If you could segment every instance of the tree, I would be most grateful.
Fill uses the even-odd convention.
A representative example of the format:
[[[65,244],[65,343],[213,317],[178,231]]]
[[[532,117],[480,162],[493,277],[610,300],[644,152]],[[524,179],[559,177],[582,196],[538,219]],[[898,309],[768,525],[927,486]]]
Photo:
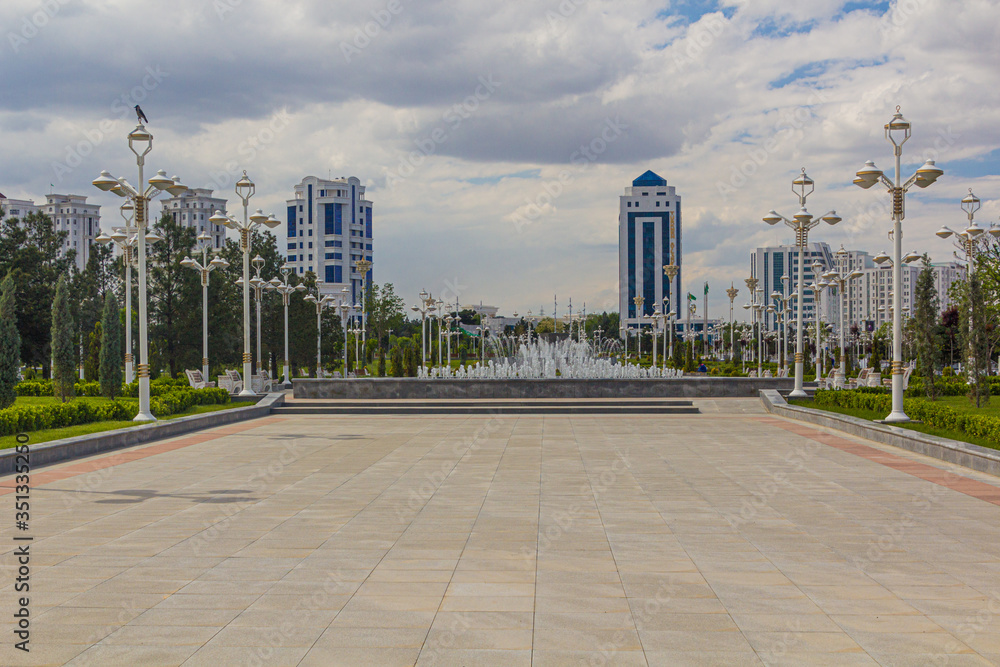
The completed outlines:
[[[57,281],[75,263],[75,251],[71,249],[62,254],[68,233],[56,230],[50,218],[42,213],[32,213],[22,218],[5,218],[0,221],[0,274],[13,273],[19,305],[17,312],[17,326],[21,339],[21,360],[28,366],[42,366],[43,377],[48,377],[51,358],[51,308]]]
[[[123,378],[122,362],[123,358],[122,332],[118,302],[112,293],[108,292],[105,296],[103,315],[101,322],[100,377],[102,395],[114,399],[121,390]]]
[[[969,388],[968,393],[969,399],[975,403],[977,408],[987,403],[989,399],[989,383],[986,378],[989,368],[989,338],[985,321],[984,292],[979,270],[970,271],[968,280],[952,286],[959,299],[960,321],[960,339],[967,356],[965,370]]]
[[[378,342],[378,348],[383,350],[383,342],[387,343],[389,332],[394,329],[399,329],[405,321],[404,300],[395,293],[393,284],[385,283],[380,288],[377,284],[373,284],[368,287],[366,298],[366,315],[367,325]]]
[[[923,379],[926,395],[932,400],[936,399],[935,371],[940,362],[941,352],[941,343],[937,325],[938,306],[938,296],[934,281],[933,270],[925,254],[923,267],[916,282],[914,298],[914,312],[911,324],[917,356],[917,372]]]
[[[554,332],[554,320],[550,317],[540,318],[534,329],[536,334],[545,334]]]
[[[166,367],[170,376],[175,377],[183,368],[200,367],[201,351],[201,287],[199,274],[179,264],[191,251],[195,244],[197,231],[174,221],[169,214],[164,214],[154,227],[161,240],[151,246],[148,295],[149,303],[149,340],[158,342],[156,354],[150,353],[151,366],[157,370]]]
[[[76,374],[75,326],[72,316],[68,283],[65,273],[58,280],[51,309],[52,370],[54,393],[64,402],[73,397]]]
[[[16,399],[16,387],[20,365],[21,343],[16,324],[17,316],[16,290],[13,275],[9,272],[0,285],[0,409],[12,406]]]
[[[85,381],[90,382],[99,381],[100,363],[100,354],[102,343],[102,325],[100,320],[95,323],[94,329],[88,336],[88,340],[85,356],[83,360],[84,374]]]

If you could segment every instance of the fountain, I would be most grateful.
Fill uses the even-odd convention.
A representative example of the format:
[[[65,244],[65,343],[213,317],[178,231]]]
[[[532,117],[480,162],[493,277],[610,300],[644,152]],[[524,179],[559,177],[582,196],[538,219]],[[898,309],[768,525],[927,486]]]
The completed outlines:
[[[426,379],[443,378],[474,379],[626,379],[678,378],[684,376],[680,370],[665,368],[646,368],[636,365],[619,363],[617,356],[621,348],[618,340],[604,339],[599,345],[590,341],[561,340],[553,342],[504,334],[487,340],[494,357],[485,363],[477,363],[454,370],[449,367],[419,368],[418,378]]]

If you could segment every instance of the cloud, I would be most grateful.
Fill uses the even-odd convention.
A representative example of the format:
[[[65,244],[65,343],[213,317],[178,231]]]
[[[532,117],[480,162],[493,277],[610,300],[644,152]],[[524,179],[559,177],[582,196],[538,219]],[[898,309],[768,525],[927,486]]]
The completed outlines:
[[[767,228],[759,219],[769,209],[794,213],[790,181],[803,165],[818,184],[808,206],[816,214],[836,207],[845,222],[815,231],[814,239],[878,252],[886,243],[885,193],[855,189],[850,179],[866,158],[889,169],[892,157],[881,130],[898,103],[915,128],[903,156],[908,173],[930,156],[947,170],[939,183],[908,198],[904,245],[946,256],[932,231],[960,212],[957,202],[969,186],[990,204],[1000,143],[998,0],[861,2],[841,0],[790,3],[773,0],[541,0],[364,0],[348,3],[301,0],[279,3],[217,0],[135,3],[122,0],[9,0],[0,4],[0,74],[10,94],[0,97],[0,131],[5,148],[0,177],[5,195],[42,197],[51,182],[60,191],[88,194],[109,207],[115,202],[89,185],[102,168],[134,179],[135,163],[124,142],[135,101],[142,103],[156,138],[148,166],[230,194],[232,175],[246,168],[259,187],[255,206],[278,213],[303,175],[358,175],[375,204],[375,277],[391,281],[411,302],[422,287],[437,292],[458,280],[465,300],[492,302],[508,312],[550,304],[553,291],[589,305],[613,301],[617,292],[618,197],[636,176],[650,167],[676,186],[684,201],[685,279],[689,285],[712,282],[712,309],[722,314],[729,304],[721,288],[744,277],[754,245],[791,240],[788,230]],[[534,205],[542,212],[520,228],[513,221]],[[608,142],[608,121],[628,127]]]

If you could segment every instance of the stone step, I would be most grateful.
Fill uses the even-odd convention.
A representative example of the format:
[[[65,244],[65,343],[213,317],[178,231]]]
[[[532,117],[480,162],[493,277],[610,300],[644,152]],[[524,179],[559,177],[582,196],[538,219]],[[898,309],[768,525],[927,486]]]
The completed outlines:
[[[353,400],[349,401],[331,400],[299,400],[272,410],[272,414],[374,414],[420,415],[425,414],[663,414],[699,414],[699,409],[693,406],[692,401],[678,400],[572,400],[564,401],[542,400],[457,400],[453,401],[385,400],[369,401]]]

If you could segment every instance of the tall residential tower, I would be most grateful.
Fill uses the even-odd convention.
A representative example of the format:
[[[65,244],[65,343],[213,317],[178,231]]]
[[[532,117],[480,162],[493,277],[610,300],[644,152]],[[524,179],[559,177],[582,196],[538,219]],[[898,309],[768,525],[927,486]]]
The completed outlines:
[[[619,310],[623,326],[634,328],[640,325],[637,315],[641,315],[644,326],[650,326],[649,316],[659,307],[662,313],[674,310],[683,321],[682,268],[673,281],[673,290],[671,295],[670,282],[664,272],[664,265],[673,264],[682,267],[681,236],[681,199],[663,178],[651,171],[647,171],[636,179],[620,198],[619,233]],[[638,295],[643,297],[642,312],[638,314],[635,300]]]

